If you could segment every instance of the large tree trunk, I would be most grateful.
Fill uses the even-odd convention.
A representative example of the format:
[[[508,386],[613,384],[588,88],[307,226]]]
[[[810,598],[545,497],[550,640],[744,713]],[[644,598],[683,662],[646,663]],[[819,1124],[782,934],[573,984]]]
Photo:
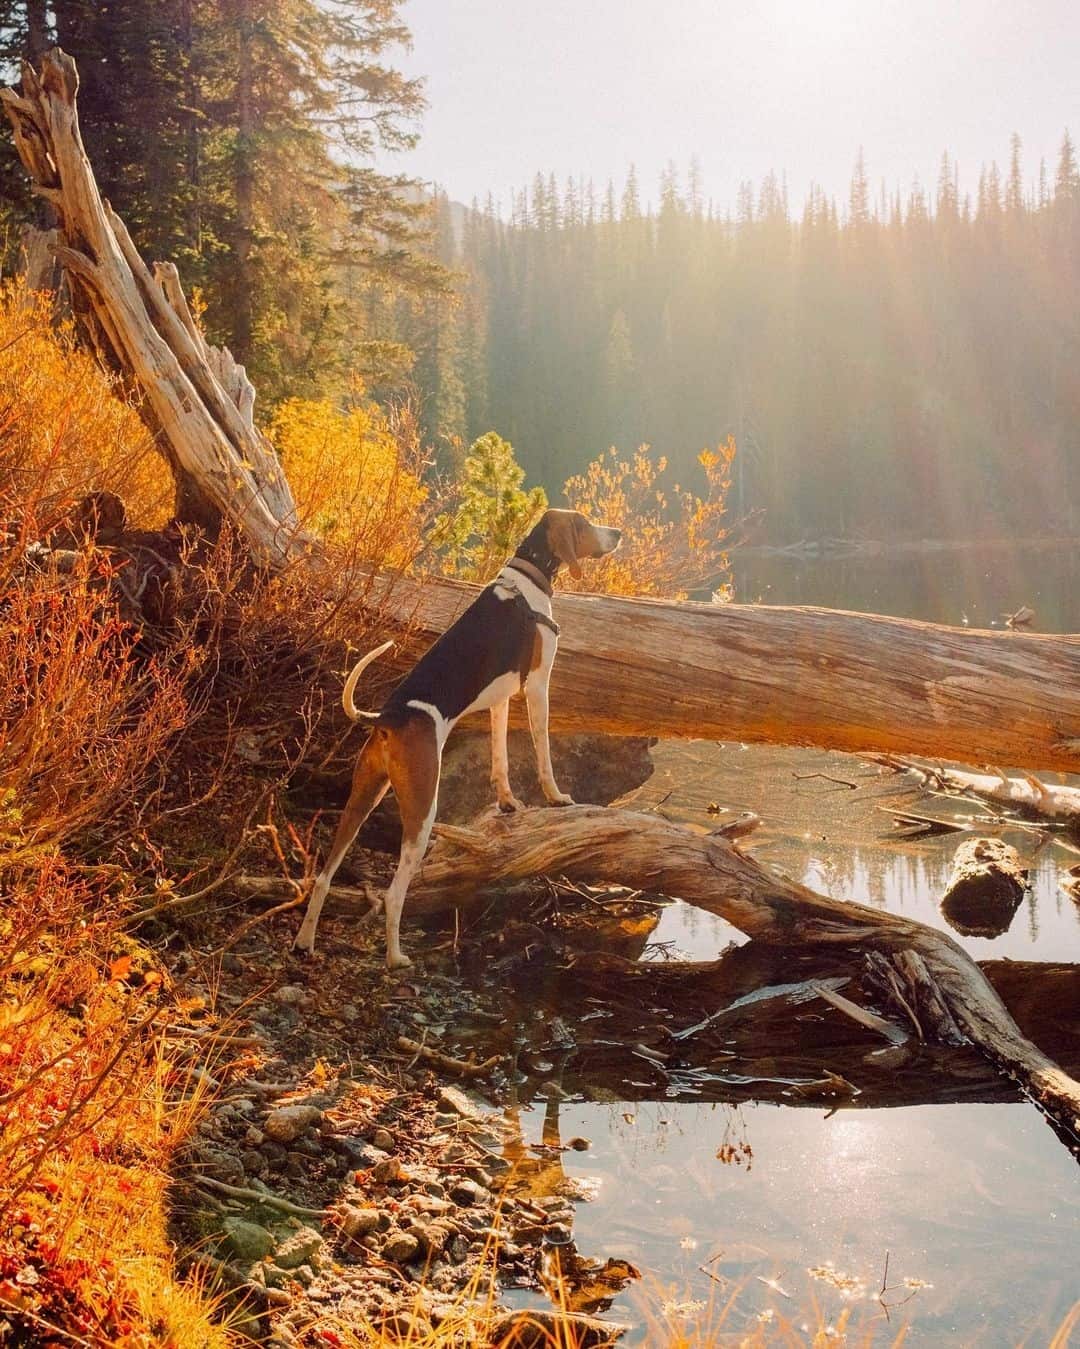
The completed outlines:
[[[554,611],[562,630],[551,690],[551,720],[554,730],[796,744],[857,752],[875,748],[971,763],[1017,764],[1032,768],[1080,772],[1080,637],[968,630],[882,616],[803,607],[679,603],[557,593]],[[396,582],[383,601],[389,615],[408,616],[426,643],[442,631],[472,597],[470,588],[431,578],[415,586]]]

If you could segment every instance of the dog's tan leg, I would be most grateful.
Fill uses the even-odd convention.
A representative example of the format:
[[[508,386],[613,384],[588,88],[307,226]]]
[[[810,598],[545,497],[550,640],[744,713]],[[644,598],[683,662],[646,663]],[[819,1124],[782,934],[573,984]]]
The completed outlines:
[[[493,705],[490,710],[491,726],[491,781],[495,789],[499,808],[504,811],[513,811],[524,809],[523,803],[514,796],[510,785],[507,742],[509,698]]]
[[[573,805],[573,798],[559,789],[554,777],[551,759],[549,737],[549,706],[548,683],[550,667],[541,666],[529,673],[525,687],[530,729],[537,760],[537,767],[542,789],[549,805]]]
[[[385,794],[390,784],[380,737],[377,731],[362,751],[356,765],[350,795],[343,812],[327,859],[314,885],[302,925],[294,942],[294,949],[308,953],[313,952],[317,926],[323,905],[334,875],[363,823]]]
[[[390,753],[388,765],[391,782],[398,802],[402,824],[402,843],[398,866],[385,898],[386,920],[387,966],[392,969],[411,965],[400,944],[400,919],[408,887],[426,852],[436,814],[440,771],[440,750],[434,723],[425,715],[421,714],[397,733]]]

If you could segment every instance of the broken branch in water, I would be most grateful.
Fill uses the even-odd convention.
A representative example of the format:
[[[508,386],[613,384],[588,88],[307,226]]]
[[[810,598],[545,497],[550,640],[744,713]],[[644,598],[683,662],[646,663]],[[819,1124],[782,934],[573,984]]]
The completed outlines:
[[[1044,821],[1080,826],[1080,788],[1061,784],[1045,783],[1031,773],[1011,777],[999,769],[989,774],[922,764],[893,755],[872,755],[867,757],[885,767],[912,775],[926,788],[957,796],[971,797],[1018,809],[1022,813]]]
[[[912,1009],[917,1025],[950,1041],[965,1035],[1073,1135],[1080,1135],[1080,1085],[1025,1037],[977,965],[949,936],[923,924],[864,905],[825,897],[765,868],[724,840],[702,835],[651,814],[586,806],[570,806],[560,810],[532,809],[489,820],[481,833],[484,848],[467,852],[436,842],[411,891],[406,912],[418,915],[478,903],[492,890],[542,875],[564,875],[580,883],[617,882],[672,896],[720,915],[758,941],[784,945],[860,946],[901,958],[903,984],[921,1000]]]

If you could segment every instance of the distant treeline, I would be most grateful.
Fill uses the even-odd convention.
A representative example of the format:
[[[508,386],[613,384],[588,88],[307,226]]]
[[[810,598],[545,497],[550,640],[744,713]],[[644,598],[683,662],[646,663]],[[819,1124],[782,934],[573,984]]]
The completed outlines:
[[[813,191],[799,214],[775,175],[741,190],[733,214],[707,203],[698,172],[663,174],[656,208],[644,209],[633,171],[621,192],[538,177],[503,220],[491,205],[465,209],[375,165],[415,141],[423,87],[394,68],[394,54],[409,36],[395,0],[0,0],[0,74],[17,77],[19,60],[57,41],[78,60],[83,133],[103,192],[126,220],[144,255],[176,261],[213,340],[226,342],[253,373],[265,419],[285,397],[328,398],[339,406],[409,395],[420,401],[426,434],[449,465],[469,442],[492,428],[513,443],[532,480],[553,492],[611,444],[628,453],[645,441],[669,456],[687,487],[699,486],[697,452],[736,436],[733,505],[738,512],[764,507],[771,536],[1036,533],[1080,530],[1080,170],[1068,135],[1055,164],[1029,178],[1015,137],[1006,170],[984,169],[974,201],[958,192],[956,168],[946,157],[933,193],[873,191],[860,155],[845,204]],[[8,137],[0,140],[0,254],[10,269],[21,223],[48,224],[48,208],[32,200]]]
[[[946,157],[931,197],[917,186],[905,195],[872,192],[861,154],[844,208],[815,189],[796,217],[775,174],[741,190],[734,215],[705,204],[695,171],[681,187],[673,169],[664,174],[656,210],[643,210],[633,172],[620,195],[538,177],[504,222],[490,206],[465,212],[439,201],[441,257],[462,272],[462,303],[438,306],[438,331],[401,327],[427,356],[420,369],[431,429],[469,439],[491,426],[513,442],[532,479],[552,489],[608,444],[627,450],[644,440],[666,453],[691,482],[695,453],[733,433],[739,445],[733,501],[738,511],[764,506],[773,537],[1067,532],[1080,526],[1080,179],[1072,142],[1066,134],[1055,170],[1040,169],[1034,187],[1026,185],[1020,143],[1014,136],[1008,170],[984,169],[975,201],[959,194],[956,168]]]

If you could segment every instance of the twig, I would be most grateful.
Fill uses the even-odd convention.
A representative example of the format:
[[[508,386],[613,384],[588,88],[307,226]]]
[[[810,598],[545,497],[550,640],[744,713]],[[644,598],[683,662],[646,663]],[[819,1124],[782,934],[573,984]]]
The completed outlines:
[[[856,790],[859,784],[821,772],[800,773],[792,772],[792,776],[795,780],[800,781],[818,778],[834,783],[852,790]]]
[[[241,1199],[272,1208],[293,1216],[325,1219],[327,1213],[322,1209],[313,1209],[297,1205],[282,1197],[250,1188],[234,1186],[206,1176],[198,1176],[195,1182],[197,1186],[207,1187],[233,1198]]]
[[[403,1035],[396,1040],[398,1048],[415,1056],[413,1062],[420,1058],[448,1072],[468,1078],[485,1076],[507,1061],[505,1055],[494,1055],[479,1063],[472,1062],[456,1058]]]

